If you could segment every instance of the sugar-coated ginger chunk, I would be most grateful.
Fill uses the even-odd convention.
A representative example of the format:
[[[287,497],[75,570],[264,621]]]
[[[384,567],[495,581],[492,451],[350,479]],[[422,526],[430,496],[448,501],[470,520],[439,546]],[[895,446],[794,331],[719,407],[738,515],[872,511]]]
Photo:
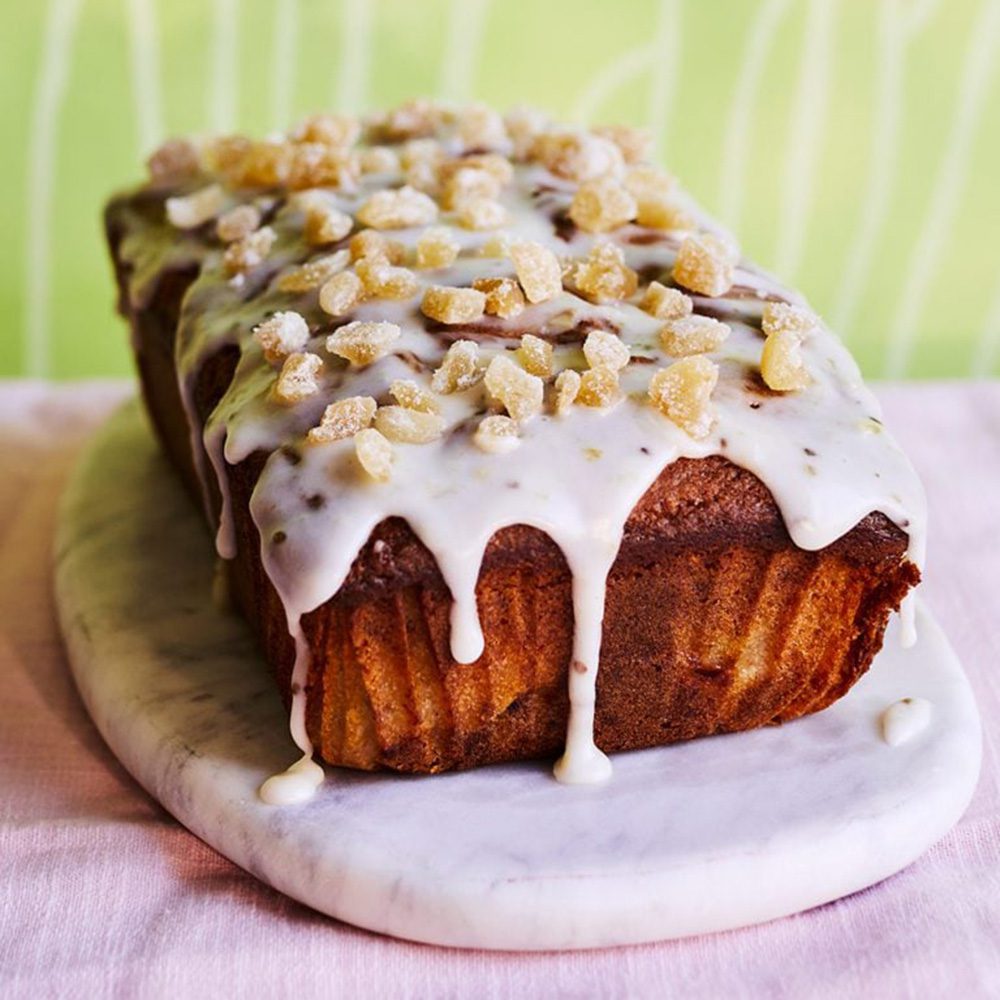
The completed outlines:
[[[397,379],[392,382],[389,390],[390,394],[400,406],[413,410],[430,413],[438,413],[440,408],[434,394],[416,383],[415,381],[407,379]]]
[[[485,310],[487,314],[506,319],[514,318],[522,312],[525,307],[525,296],[519,284],[513,278],[481,278],[473,281],[473,287],[486,295]]]
[[[376,428],[366,428],[354,435],[355,453],[358,461],[365,473],[373,479],[380,482],[385,482],[390,479],[393,459],[393,452],[391,443]]]
[[[583,182],[575,193],[568,213],[570,218],[580,229],[590,233],[602,233],[618,228],[635,218],[638,210],[635,198],[616,180],[608,175]]]
[[[715,417],[711,396],[718,379],[718,366],[702,354],[681,359],[653,374],[649,387],[649,399],[657,409],[692,437],[698,439],[706,437],[711,430]]]
[[[351,311],[362,299],[364,295],[364,286],[359,276],[352,271],[341,271],[332,276],[321,286],[319,294],[319,305],[324,312],[332,316],[339,317]]]
[[[611,406],[620,400],[622,394],[619,384],[619,371],[613,368],[601,366],[586,370],[580,376],[580,382],[575,402],[589,407],[606,408]]]
[[[472,288],[457,288],[446,286],[430,286],[425,290],[420,309],[425,315],[438,322],[448,325],[471,323],[481,318],[484,312],[486,298],[484,293]]]
[[[487,368],[485,376],[485,384],[490,395],[503,405],[514,420],[520,423],[540,413],[542,408],[544,387],[542,379],[525,371],[504,353],[494,357]]]
[[[672,270],[672,277],[681,286],[699,294],[716,297],[724,295],[732,285],[737,254],[729,242],[712,233],[690,234],[681,245]]]
[[[802,357],[801,348],[802,343],[801,334],[789,328],[780,328],[766,337],[762,352],[760,366],[764,382],[770,389],[781,392],[799,391],[804,389],[810,384],[810,378]]]
[[[378,230],[397,229],[428,225],[436,220],[438,212],[436,203],[426,194],[408,185],[397,189],[388,189],[377,191],[364,202],[357,213],[358,220],[363,224]]]
[[[674,356],[679,357],[716,351],[731,333],[729,326],[711,317],[700,315],[691,315],[668,321],[660,331],[660,342],[665,352]]]
[[[506,415],[490,415],[480,421],[473,435],[473,441],[476,446],[487,453],[500,454],[508,452],[516,448],[520,443],[518,423]]]
[[[680,319],[691,314],[693,307],[692,300],[678,289],[666,286],[655,280],[649,284],[641,302],[641,308],[655,318],[666,320]]]
[[[309,327],[304,317],[296,311],[277,312],[256,326],[253,331],[253,336],[260,345],[267,361],[272,364],[277,364],[290,354],[302,351],[310,337]]]
[[[522,337],[517,353],[519,359],[524,369],[531,374],[544,378],[548,378],[552,375],[553,361],[553,346],[550,342],[531,334],[526,334]]]
[[[565,369],[556,376],[554,386],[555,392],[553,402],[553,407],[556,414],[561,416],[568,412],[576,400],[579,393],[582,381],[580,374],[573,369]]]
[[[474,341],[460,340],[453,343],[448,349],[439,367],[432,376],[432,389],[442,395],[466,390],[477,384],[483,377],[483,372],[479,365],[479,347]]]
[[[573,277],[577,290],[592,302],[603,303],[627,298],[634,293],[638,285],[638,274],[626,265],[623,251],[620,247],[610,242],[602,242],[594,245],[586,258],[576,263],[573,272]]]
[[[319,377],[323,367],[323,362],[317,355],[309,353],[293,353],[286,357],[272,391],[272,398],[281,405],[293,405],[314,395],[320,388]]]
[[[357,365],[365,365],[370,364],[387,354],[401,334],[400,326],[390,322],[364,321],[355,321],[338,328],[326,338],[327,349],[332,353],[344,358]]]
[[[375,426],[388,440],[405,443],[427,443],[441,437],[445,424],[443,417],[437,413],[412,409],[402,406],[383,406],[378,409],[375,416]]]
[[[332,442],[352,437],[370,425],[376,412],[377,406],[376,401],[371,396],[353,396],[333,402],[326,407],[319,424],[308,431],[306,439],[309,444],[319,444]]]
[[[623,368],[628,364],[630,357],[630,349],[619,336],[606,330],[596,329],[588,333],[583,346],[583,352],[586,359],[591,368],[605,367],[617,371]]]
[[[549,249],[538,243],[530,241],[522,241],[511,245],[509,252],[517,277],[529,302],[534,303],[544,302],[557,296],[562,292],[562,268],[556,255]]]
[[[416,267],[423,269],[441,268],[450,266],[458,257],[460,250],[460,245],[452,236],[449,230],[444,227],[431,227],[424,231],[416,245]]]
[[[225,195],[222,188],[217,184],[210,184],[187,195],[167,198],[165,204],[166,215],[169,222],[177,228],[184,229],[196,228],[216,217],[225,206]]]

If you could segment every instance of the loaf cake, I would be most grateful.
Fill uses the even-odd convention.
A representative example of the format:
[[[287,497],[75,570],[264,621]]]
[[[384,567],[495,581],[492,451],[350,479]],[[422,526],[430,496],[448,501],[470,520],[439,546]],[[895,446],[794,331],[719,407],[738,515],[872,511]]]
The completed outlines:
[[[528,758],[558,757],[555,776],[568,783],[605,780],[611,772],[606,754],[782,722],[822,709],[850,689],[879,649],[888,618],[919,579],[925,519],[920,481],[886,429],[849,353],[801,298],[742,258],[734,240],[665,172],[647,162],[644,134],[630,127],[585,128],[556,125],[537,112],[445,107],[418,100],[366,120],[317,114],[286,135],[169,141],[150,158],[148,181],[108,203],[106,229],[148,411],[165,452],[209,518],[233,601],[252,627],[283,695],[302,762],[270,786],[270,800],[293,798],[320,773],[311,759],[347,767],[425,773]]]

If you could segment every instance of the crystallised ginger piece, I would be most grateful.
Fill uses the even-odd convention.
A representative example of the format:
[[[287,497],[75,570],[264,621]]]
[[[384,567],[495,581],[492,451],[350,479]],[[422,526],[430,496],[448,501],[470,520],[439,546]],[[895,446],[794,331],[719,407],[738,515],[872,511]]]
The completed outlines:
[[[519,359],[524,369],[531,374],[544,378],[548,378],[552,375],[553,359],[553,345],[543,339],[531,334],[526,334],[522,337],[517,353]]]
[[[311,444],[327,443],[352,437],[370,425],[375,415],[377,407],[376,401],[371,396],[352,396],[329,404],[324,411],[320,424],[308,431],[306,441]]]
[[[425,290],[420,308],[422,313],[432,319],[447,325],[471,323],[481,318],[484,312],[486,297],[484,293],[472,288],[457,288],[446,286],[430,286]]]
[[[312,142],[296,144],[290,147],[285,185],[293,191],[324,187],[345,187],[353,184],[356,178],[357,166],[354,156],[346,150]]]
[[[496,229],[503,225],[508,218],[506,209],[497,201],[485,198],[474,198],[463,202],[456,214],[457,222],[464,228],[477,231]]]
[[[458,136],[466,150],[498,148],[507,145],[508,137],[502,116],[487,105],[475,104],[461,109],[458,114]]]
[[[218,218],[216,224],[216,234],[221,241],[228,243],[241,239],[249,235],[259,227],[261,222],[261,214],[258,208],[251,204],[242,204],[231,209]]]
[[[505,127],[513,146],[513,154],[516,159],[524,159],[530,154],[536,137],[548,126],[547,116],[539,110],[534,108],[521,106],[514,109],[506,114],[504,118]]]
[[[562,269],[558,259],[552,251],[538,243],[530,241],[522,241],[511,245],[509,252],[518,279],[528,301],[534,304],[549,300],[562,293]]]
[[[400,406],[413,410],[429,413],[438,413],[440,408],[432,393],[420,386],[414,380],[398,379],[392,382],[389,389],[390,394]]]
[[[473,436],[473,443],[483,451],[492,454],[499,454],[506,453],[516,448],[520,442],[517,422],[508,416],[500,415],[492,415],[484,418],[477,426]]]
[[[364,286],[362,280],[353,271],[342,271],[329,278],[322,286],[319,293],[319,304],[321,309],[329,315],[337,317],[343,315],[353,309],[364,297]]]
[[[229,244],[223,255],[222,262],[224,272],[231,276],[244,274],[260,265],[270,253],[276,239],[276,232],[269,226],[263,226],[248,235]]]
[[[442,394],[448,394],[470,388],[479,382],[483,377],[483,372],[479,366],[479,347],[474,341],[460,340],[453,343],[448,349],[439,368],[432,375],[432,390]]]
[[[683,358],[656,372],[651,380],[648,392],[650,401],[664,415],[694,438],[704,438],[710,432],[714,419],[714,409],[711,404],[711,395],[718,380],[718,366],[702,355]]]
[[[652,281],[646,290],[640,305],[642,309],[653,317],[664,320],[680,319],[691,314],[693,307],[692,300],[686,295],[675,288],[668,287],[657,281]]]
[[[629,347],[617,335],[605,330],[595,329],[588,333],[583,346],[583,352],[586,359],[591,368],[603,367],[618,371],[628,364],[630,357]]]
[[[281,405],[293,405],[314,395],[319,389],[319,375],[323,368],[322,359],[315,354],[307,353],[293,353],[286,357],[271,393],[273,399]]]
[[[614,142],[621,152],[626,164],[637,164],[646,158],[651,142],[651,136],[648,130],[631,126],[621,125],[596,126],[592,131],[596,135]]]
[[[582,380],[579,373],[571,369],[565,369],[556,377],[554,385],[555,393],[553,404],[555,413],[560,416],[568,412],[577,398]]]
[[[444,431],[445,423],[444,418],[436,413],[408,408],[404,406],[383,406],[378,409],[375,415],[375,428],[391,441],[418,444],[430,442],[440,437]]]
[[[732,285],[737,254],[731,244],[714,234],[704,233],[688,236],[681,245],[672,270],[672,277],[677,283],[694,292],[713,297],[724,295]]]
[[[173,226],[180,229],[193,229],[216,217],[222,210],[225,203],[225,195],[220,185],[212,184],[195,191],[188,195],[167,198],[165,204],[166,217]]]
[[[532,144],[530,156],[556,175],[579,183],[607,174],[620,175],[624,165],[622,153],[612,140],[583,131],[562,129],[543,132],[536,136]]]
[[[449,230],[444,227],[431,227],[424,231],[416,245],[416,267],[423,269],[431,269],[449,267],[457,258],[460,251],[460,245],[451,235]]]
[[[529,373],[520,367],[506,354],[501,354],[494,357],[488,365],[485,375],[485,384],[490,395],[502,404],[513,419],[520,423],[538,414],[542,410],[544,389],[542,379]]]
[[[367,297],[400,300],[409,298],[415,295],[418,289],[418,283],[414,274],[408,269],[392,265],[378,257],[370,258],[366,257],[356,261],[355,270],[363,285]]]
[[[281,276],[276,283],[277,290],[294,293],[309,291],[319,287],[335,275],[343,271],[350,261],[349,250],[341,249],[332,254],[324,255],[301,265]]]
[[[525,307],[525,296],[517,282],[510,278],[481,278],[473,281],[473,288],[484,293],[486,297],[485,306],[485,313],[505,319],[513,318],[520,314]]]
[[[353,227],[353,218],[330,204],[323,204],[317,201],[309,204],[306,210],[303,234],[308,244],[318,246],[338,242],[347,236]]]
[[[373,229],[366,229],[355,234],[348,243],[351,259],[356,261],[365,257],[381,257],[393,264],[402,264],[406,258],[406,247],[400,241],[392,240]]]
[[[679,357],[716,351],[730,334],[730,326],[713,318],[702,315],[691,315],[668,321],[660,331],[660,342],[665,352],[674,356]]]
[[[357,119],[350,116],[325,113],[309,116],[293,130],[292,137],[296,142],[312,142],[334,147],[344,148],[354,146],[361,134],[361,124]]]
[[[606,241],[594,245],[585,259],[576,263],[573,272],[573,279],[578,290],[591,301],[598,304],[627,298],[634,293],[638,285],[638,274],[625,264],[624,254],[621,248],[614,244]]]
[[[394,173],[400,171],[400,158],[395,150],[386,146],[375,146],[358,151],[358,160],[359,168],[362,174],[385,173]]]
[[[619,183],[608,175],[582,183],[578,188],[568,211],[570,219],[583,231],[591,233],[602,233],[618,228],[635,218],[638,209],[635,198]]]
[[[448,210],[456,210],[472,200],[495,200],[499,195],[502,185],[495,175],[486,169],[465,166],[453,171],[439,170],[439,174],[444,174],[446,178],[443,183],[442,198],[442,207]]]
[[[357,213],[357,218],[363,224],[378,230],[407,228],[417,226],[427,225],[435,221],[438,211],[436,203],[427,195],[407,185],[398,189],[377,191],[363,203]]]
[[[787,328],[780,328],[768,335],[763,347],[760,364],[763,380],[770,389],[781,392],[798,391],[806,388],[811,381],[801,355],[801,336],[797,331]]]
[[[390,322],[364,321],[354,321],[337,329],[326,338],[327,350],[359,366],[370,364],[385,355],[401,334],[400,326]]]
[[[621,398],[621,392],[619,384],[619,371],[613,368],[600,366],[585,370],[580,376],[580,382],[575,401],[580,404],[591,407],[602,408],[611,406]]]
[[[764,304],[762,316],[762,330],[768,336],[781,332],[789,332],[804,337],[813,331],[818,325],[818,319],[810,310],[789,303],[768,301]]]
[[[264,356],[269,363],[276,364],[292,353],[301,351],[309,340],[310,334],[308,324],[302,315],[294,311],[277,312],[253,328],[253,336],[263,349]]]
[[[199,172],[200,166],[198,150],[188,139],[170,139],[158,147],[147,160],[147,166],[151,180],[155,183],[169,180],[174,181],[192,177]]]
[[[380,482],[387,482],[391,477],[391,470],[393,458],[393,452],[391,444],[377,429],[367,428],[354,435],[354,442],[356,458],[364,471],[373,479]]]

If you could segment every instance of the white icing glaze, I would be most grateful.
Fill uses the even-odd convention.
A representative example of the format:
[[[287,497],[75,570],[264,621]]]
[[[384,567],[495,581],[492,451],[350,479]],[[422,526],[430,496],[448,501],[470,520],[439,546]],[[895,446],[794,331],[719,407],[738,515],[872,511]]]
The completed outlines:
[[[932,704],[928,699],[917,697],[906,697],[892,704],[881,715],[881,730],[884,741],[891,746],[896,747],[913,739],[926,729],[930,722],[932,714]]]
[[[309,752],[283,772],[272,776],[260,786],[259,795],[262,801],[269,805],[291,805],[303,803],[311,799],[323,782],[324,774],[322,767],[313,760]]]
[[[373,529],[388,517],[402,517],[433,555],[452,594],[451,654],[458,663],[475,662],[485,650],[474,594],[485,549],[494,533],[512,524],[537,527],[558,543],[572,572],[575,633],[566,747],[554,773],[567,783],[606,781],[612,768],[592,739],[605,587],[630,512],[664,467],[679,458],[721,455],[757,475],[772,493],[796,546],[817,551],[841,537],[870,512],[881,511],[909,534],[909,559],[921,566],[924,552],[924,497],[911,465],[882,425],[879,405],[863,384],[855,362],[834,334],[820,327],[802,345],[812,383],[800,393],[770,394],[758,382],[762,301],[770,296],[801,304],[800,298],[748,264],[737,267],[733,292],[719,299],[695,297],[695,309],[722,316],[733,332],[712,356],[721,373],[713,398],[717,419],[707,438],[695,440],[644,401],[651,371],[673,360],[661,350],[656,333],[662,324],[638,308],[639,295],[613,305],[594,305],[568,291],[526,310],[505,328],[544,335],[555,341],[555,369],[583,367],[581,330],[598,325],[614,328],[631,349],[632,361],[622,374],[623,399],[605,411],[576,406],[568,416],[538,415],[523,426],[519,446],[506,454],[486,454],[471,445],[469,418],[484,409],[482,385],[439,399],[448,430],[441,439],[424,445],[396,445],[392,478],[383,484],[366,479],[355,462],[351,440],[305,447],[302,440],[332,399],[365,394],[383,401],[394,378],[411,378],[426,387],[449,342],[473,335],[485,359],[518,345],[498,320],[471,331],[428,325],[417,309],[424,286],[432,284],[467,286],[476,278],[513,275],[510,261],[476,253],[494,234],[454,230],[464,254],[450,267],[417,274],[421,288],[412,300],[364,302],[346,318],[395,321],[403,330],[392,354],[360,370],[324,353],[323,339],[339,323],[319,311],[316,292],[293,294],[276,290],[274,277],[316,254],[302,242],[302,213],[286,201],[270,222],[279,237],[266,263],[241,282],[222,277],[219,250],[202,251],[202,271],[186,296],[178,333],[177,355],[181,390],[194,428],[193,388],[204,361],[226,344],[237,345],[241,355],[231,384],[205,426],[202,441],[223,497],[216,544],[223,558],[235,555],[225,462],[234,465],[261,451],[269,454],[251,501],[251,514],[260,533],[263,564],[284,605],[298,653],[292,675],[291,736],[308,757],[312,748],[304,725],[308,651],[300,619],[336,594]],[[308,347],[326,360],[322,391],[294,407],[278,406],[268,396],[275,375],[250,332],[264,315],[292,308],[306,317],[315,336]],[[510,216],[505,230],[514,238],[538,240],[564,257],[581,258],[598,238],[579,231],[560,234],[554,219],[566,210],[575,187],[537,166],[518,165],[514,184],[500,196]],[[669,273],[683,232],[661,233],[627,225],[603,237],[621,245],[629,265],[644,275]],[[335,195],[340,208],[353,214],[369,193],[393,180],[381,175]],[[419,227],[385,234],[411,246],[424,229]],[[701,228],[718,228],[692,205]],[[908,609],[904,632],[913,632]]]

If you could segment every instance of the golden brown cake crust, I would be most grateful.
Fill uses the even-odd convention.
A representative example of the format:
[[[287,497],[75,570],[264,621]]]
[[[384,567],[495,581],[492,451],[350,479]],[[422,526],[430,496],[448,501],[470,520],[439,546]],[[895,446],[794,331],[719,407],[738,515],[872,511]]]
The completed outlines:
[[[606,751],[631,749],[784,721],[821,709],[842,695],[867,668],[879,648],[887,618],[920,574],[905,558],[908,537],[881,514],[871,514],[835,543],[815,553],[794,546],[770,493],[756,477],[721,457],[679,460],[665,468],[630,516],[608,586],[595,727],[596,743]],[[312,655],[308,684],[308,731],[320,756],[331,764],[425,772],[554,754],[563,743],[568,709],[566,678],[574,633],[569,573],[559,548],[540,531],[519,525],[497,532],[487,549],[476,594],[487,648],[478,663],[456,664],[449,653],[449,592],[432,557],[403,520],[394,517],[377,526],[338,594],[303,619]],[[106,217],[124,311],[131,324],[146,405],[165,450],[195,495],[199,493],[174,365],[173,340],[181,298],[194,273],[191,269],[160,274],[151,299],[139,309],[129,305],[127,267],[117,249],[123,235],[120,206],[113,203]],[[259,540],[248,503],[264,457],[256,455],[228,469],[238,550],[229,572],[236,602],[255,631],[287,702],[294,654],[281,604],[261,564]],[[227,385],[237,358],[225,349],[203,366],[195,390],[196,409],[203,422]]]

